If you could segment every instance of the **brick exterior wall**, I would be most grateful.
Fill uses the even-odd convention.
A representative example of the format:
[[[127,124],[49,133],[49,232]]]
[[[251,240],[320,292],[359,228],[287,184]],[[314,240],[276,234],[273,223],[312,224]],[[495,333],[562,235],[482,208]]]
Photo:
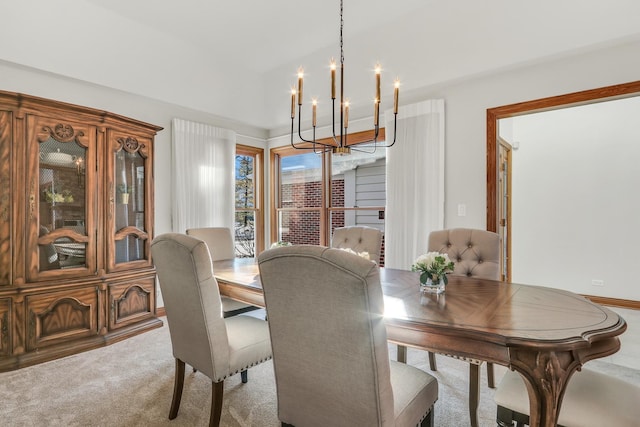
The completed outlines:
[[[320,244],[320,214],[316,211],[301,211],[297,212],[283,212],[281,225],[284,230],[280,239],[295,244]],[[282,186],[282,208],[317,208],[322,207],[322,184],[318,181],[286,184]],[[332,184],[332,206],[344,207],[344,180],[334,180]],[[332,230],[337,227],[344,226],[344,214],[340,212],[332,216]]]
[[[320,244],[320,214],[316,211],[297,211],[295,212],[282,212],[281,226],[283,230],[281,240],[295,244],[309,244],[316,245]],[[322,183],[316,180],[311,182],[284,184],[281,189],[282,193],[282,208],[314,208],[322,206],[321,193]],[[332,180],[331,207],[344,207],[344,179]],[[345,225],[345,216],[343,211],[331,211],[331,235],[334,229]],[[379,266],[384,266],[384,235],[383,237]]]

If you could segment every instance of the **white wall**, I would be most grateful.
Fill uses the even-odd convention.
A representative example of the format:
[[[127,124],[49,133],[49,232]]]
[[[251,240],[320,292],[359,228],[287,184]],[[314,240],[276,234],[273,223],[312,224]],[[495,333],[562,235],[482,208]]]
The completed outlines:
[[[628,285],[635,272],[640,253],[637,243],[640,239],[640,222],[637,214],[640,209],[640,166],[640,125],[637,118],[640,113],[640,96],[626,99],[520,116],[511,119],[512,141],[519,142],[519,149],[512,151],[512,192],[513,281],[520,283],[538,283],[586,294],[628,299],[640,300],[640,287]],[[593,280],[603,282],[604,286],[594,286]]]
[[[561,58],[475,78],[417,90],[412,93],[404,93],[402,102],[406,104],[439,97],[445,99],[446,119],[445,227],[464,226],[486,228],[486,109],[518,102],[637,80],[640,73],[640,41],[634,41],[593,52]],[[168,231],[170,224],[169,166],[170,162],[170,119],[175,115],[188,119],[207,122],[217,126],[235,129],[241,134],[261,138],[261,130],[244,128],[241,124],[226,121],[220,118],[116,91],[0,62],[1,89],[14,91],[72,102],[104,109],[166,127],[158,137],[156,164],[156,232]],[[276,130],[269,133],[269,146],[288,144],[288,136]],[[457,217],[457,206],[460,202],[466,204],[466,217]],[[357,117],[353,117],[354,131],[359,130]],[[240,142],[256,144],[253,139]],[[632,298],[626,294],[620,297]]]
[[[414,95],[416,100],[431,98],[445,98],[446,113],[445,227],[486,227],[486,109],[494,107],[616,84],[636,81],[640,75],[640,42],[636,41],[594,52],[553,60],[543,64],[538,64],[435,88],[425,89],[421,95]],[[563,289],[568,289],[595,295],[599,294],[610,297],[634,300],[640,300],[637,286],[630,282],[623,282],[605,277],[597,277],[610,284],[601,289],[591,286],[589,277],[585,288],[584,279],[572,278],[571,283],[554,281],[553,285]],[[532,283],[549,283],[548,275],[542,272],[545,266],[539,265],[536,258],[520,260],[541,271],[525,278]],[[466,217],[457,217],[457,206],[460,202],[466,204]],[[575,285],[578,281],[584,285],[579,289]]]
[[[224,128],[235,130],[238,134],[237,143],[261,147],[266,146],[266,131],[248,126],[216,116],[116,90],[49,73],[43,72],[6,62],[0,61],[0,90],[16,92],[47,98],[104,110],[160,126],[164,128],[156,137],[154,164],[155,172],[155,235],[171,231],[171,195],[169,191],[171,187],[171,119],[175,117],[201,122]]]

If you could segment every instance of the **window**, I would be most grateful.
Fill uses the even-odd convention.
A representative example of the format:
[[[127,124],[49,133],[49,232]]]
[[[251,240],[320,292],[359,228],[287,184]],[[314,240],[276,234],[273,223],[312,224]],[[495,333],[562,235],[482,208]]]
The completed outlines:
[[[263,186],[262,181],[263,171],[263,149],[241,145],[237,145],[235,161],[235,220],[234,227],[236,251],[236,257],[253,257],[264,248],[263,238],[264,234],[263,215]]]
[[[386,149],[378,147],[374,153],[366,153],[353,150],[351,154],[346,156],[333,156],[329,153],[316,154],[312,151],[300,150],[287,146],[271,150],[272,182],[276,183],[272,195],[272,211],[271,240],[289,242],[295,244],[329,245],[334,229],[342,226],[364,225],[384,230],[384,213],[386,201]],[[359,137],[365,141],[369,132],[350,135],[352,141]],[[384,265],[382,255],[379,265]]]

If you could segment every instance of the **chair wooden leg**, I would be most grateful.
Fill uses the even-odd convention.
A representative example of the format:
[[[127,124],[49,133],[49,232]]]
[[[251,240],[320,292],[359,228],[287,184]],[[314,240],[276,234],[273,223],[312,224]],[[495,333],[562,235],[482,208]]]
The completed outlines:
[[[436,362],[435,355],[434,353],[429,351],[428,354],[430,370],[433,371],[437,371],[437,367]]]
[[[241,372],[241,382],[243,383],[247,383],[248,379],[248,370],[244,370],[242,371]]]
[[[224,381],[218,382],[212,382],[212,394],[211,411],[209,427],[219,427],[221,418],[222,406],[223,401]]]
[[[406,346],[398,345],[397,348],[397,361],[402,363],[406,363],[407,361],[407,348]]]
[[[493,389],[495,386],[494,371],[494,367],[493,363],[489,362],[487,362],[487,373],[488,387]]]
[[[433,408],[432,408],[427,416],[423,420],[420,425],[420,427],[433,427],[435,426],[434,421],[434,415]]]
[[[479,382],[480,372],[479,365],[470,362],[469,391],[469,409],[470,423],[471,427],[478,427],[478,422],[477,413],[479,401]]]
[[[169,420],[175,419],[178,413],[180,405],[184,382],[185,366],[185,362],[175,357],[175,369],[174,388],[172,401],[169,416]]]

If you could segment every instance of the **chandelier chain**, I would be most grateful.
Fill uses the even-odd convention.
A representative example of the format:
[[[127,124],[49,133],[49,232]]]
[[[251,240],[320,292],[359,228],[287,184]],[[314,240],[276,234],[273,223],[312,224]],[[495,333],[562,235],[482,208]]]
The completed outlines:
[[[343,28],[344,24],[343,15],[343,1],[341,0],[340,5],[340,62],[342,66],[344,63],[344,58],[343,39]]]

